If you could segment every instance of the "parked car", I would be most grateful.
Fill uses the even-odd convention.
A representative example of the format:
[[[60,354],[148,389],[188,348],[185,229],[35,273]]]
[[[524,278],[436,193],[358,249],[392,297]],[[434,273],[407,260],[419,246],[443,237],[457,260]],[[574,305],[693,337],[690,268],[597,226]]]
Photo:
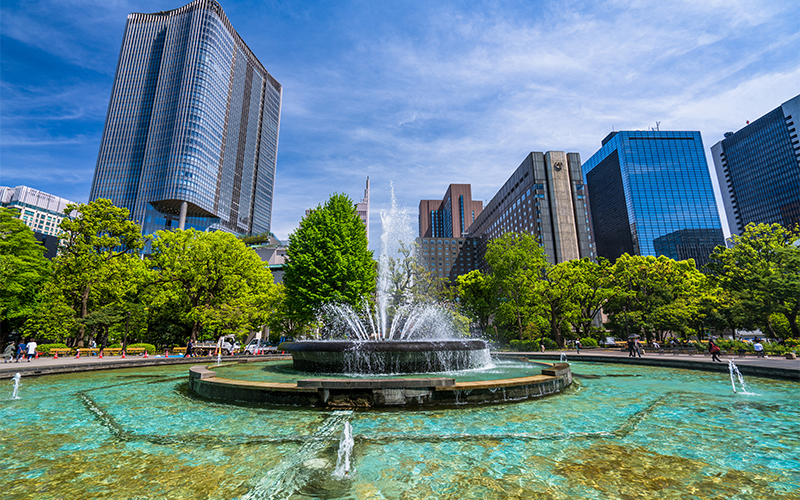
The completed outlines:
[[[626,345],[623,340],[616,337],[612,337],[608,336],[600,344],[601,346],[606,347],[618,347]]]
[[[253,355],[260,351],[266,353],[273,353],[277,351],[277,347],[270,344],[267,339],[253,339],[247,346],[244,351],[244,354],[249,355]]]

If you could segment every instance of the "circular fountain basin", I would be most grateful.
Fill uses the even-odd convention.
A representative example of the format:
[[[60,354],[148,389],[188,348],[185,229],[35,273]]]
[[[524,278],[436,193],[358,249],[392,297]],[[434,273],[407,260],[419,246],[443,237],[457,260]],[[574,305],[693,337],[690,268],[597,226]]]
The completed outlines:
[[[482,340],[463,340],[397,341],[303,341],[282,343],[279,349],[291,352],[295,370],[313,373],[384,374],[401,373],[406,374],[457,371],[479,368],[491,364],[491,358],[487,343]]]

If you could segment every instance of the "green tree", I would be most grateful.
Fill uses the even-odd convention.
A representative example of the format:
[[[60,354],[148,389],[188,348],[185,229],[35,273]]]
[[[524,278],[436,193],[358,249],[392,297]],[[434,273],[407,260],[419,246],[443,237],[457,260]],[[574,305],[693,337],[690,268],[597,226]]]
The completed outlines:
[[[201,330],[205,329],[218,335],[231,333],[235,334],[258,328],[267,323],[268,318],[275,306],[276,291],[271,273],[254,251],[246,246],[232,234],[219,231],[206,233],[191,229],[184,231],[158,231],[152,245],[151,265],[158,273],[154,283],[154,307],[174,311],[180,316],[179,321],[192,325],[190,336],[193,341],[197,340]]]
[[[572,260],[564,263],[576,276],[573,286],[573,299],[580,313],[572,317],[573,328],[581,332],[581,338],[591,338],[591,327],[592,323],[608,300],[615,294],[611,283],[612,266],[608,260],[599,256],[596,263],[587,258]]]
[[[85,318],[92,312],[90,309],[92,294],[98,295],[96,287],[108,287],[123,286],[120,273],[129,267],[114,261],[123,260],[129,261],[144,245],[146,239],[142,237],[140,227],[129,219],[129,210],[114,206],[108,199],[98,199],[88,204],[68,204],[65,210],[66,217],[60,224],[62,241],[59,250],[59,255],[54,261],[54,277],[58,289],[73,312],[73,316],[77,321],[78,334],[77,345],[82,347],[86,339],[86,325]],[[96,301],[99,307],[106,307],[101,301]]]
[[[788,323],[792,337],[800,337],[800,329],[797,318],[800,313],[800,247],[793,244],[800,239],[800,226],[790,229],[777,224],[751,224],[746,226],[742,234],[733,236],[731,248],[719,247],[715,250],[707,267],[722,288],[731,294],[745,310],[749,310],[759,320],[760,326],[768,331],[771,336],[777,336],[770,318],[776,314],[784,316]]]
[[[492,270],[494,283],[497,288],[499,304],[496,315],[499,321],[514,325],[519,340],[523,340],[527,327],[541,311],[541,305],[534,302],[542,286],[540,277],[548,264],[543,250],[535,236],[525,233],[508,232],[489,243],[485,258]]]
[[[496,309],[498,304],[496,290],[491,275],[487,276],[482,273],[478,270],[473,270],[466,274],[458,276],[456,280],[459,300],[462,309],[470,319],[477,323],[482,332],[488,332],[489,322]]]
[[[685,300],[697,292],[697,287],[701,274],[696,268],[693,260],[675,261],[665,256],[632,256],[624,254],[614,263],[611,280],[614,288],[614,295],[608,300],[605,311],[613,316],[610,322],[616,331],[624,333],[626,337],[633,333],[643,333],[649,341],[655,336],[662,337],[665,331],[683,329],[691,316],[691,301]]]
[[[325,204],[314,209],[302,220],[298,229],[290,235],[285,268],[284,281],[288,304],[296,321],[309,323],[314,320],[317,308],[326,303],[344,303],[356,308],[361,307],[363,301],[374,293],[376,285],[376,266],[368,246],[365,228],[355,209],[353,202],[346,195],[334,194]]]
[[[560,348],[564,348],[564,339],[561,333],[562,325],[568,321],[574,321],[581,316],[575,293],[582,277],[568,261],[555,265],[547,265],[541,268],[540,284],[538,288],[537,301],[543,306],[542,311],[547,320],[551,338],[557,343]]]
[[[37,306],[42,301],[42,291],[50,277],[50,262],[43,256],[45,248],[35,238],[33,231],[22,221],[17,218],[18,214],[15,210],[0,208],[0,345],[5,346],[10,332],[21,327],[29,318],[33,317]]]

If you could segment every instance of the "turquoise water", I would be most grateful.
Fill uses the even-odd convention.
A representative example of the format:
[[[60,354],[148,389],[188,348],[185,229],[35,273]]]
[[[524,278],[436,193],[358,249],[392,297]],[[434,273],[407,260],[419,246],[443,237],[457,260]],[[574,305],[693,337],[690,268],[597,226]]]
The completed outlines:
[[[576,383],[564,394],[521,403],[422,411],[331,411],[227,405],[199,400],[186,395],[187,366],[123,370],[22,379],[19,400],[9,400],[13,384],[6,380],[0,390],[0,482],[3,498],[68,499],[103,498],[214,498],[353,498],[453,498],[621,499],[648,498],[792,499],[800,497],[800,405],[797,383],[746,377],[753,396],[733,394],[727,375],[674,369],[580,363],[572,363]],[[343,422],[350,421],[355,439],[350,476],[340,480],[332,477]]]

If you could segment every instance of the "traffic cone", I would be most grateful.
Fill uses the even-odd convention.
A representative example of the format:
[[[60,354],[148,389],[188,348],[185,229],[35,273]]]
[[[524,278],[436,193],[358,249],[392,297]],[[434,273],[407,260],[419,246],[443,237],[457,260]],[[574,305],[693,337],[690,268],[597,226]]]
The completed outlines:
[[[80,357],[80,349],[77,349],[76,352],[76,359],[79,359]]]
[[[58,354],[57,350],[54,354],[54,358],[52,359],[58,359]]]
[[[148,354],[148,353],[145,349],[144,354],[144,356],[142,357],[147,358],[149,357]]]
[[[103,357],[103,353],[101,350],[99,353],[99,358],[102,359]]]
[[[126,358],[126,354],[124,350],[123,349],[121,358],[124,359]]]
[[[36,352],[35,357],[35,359],[38,359],[39,357],[39,352]]]

